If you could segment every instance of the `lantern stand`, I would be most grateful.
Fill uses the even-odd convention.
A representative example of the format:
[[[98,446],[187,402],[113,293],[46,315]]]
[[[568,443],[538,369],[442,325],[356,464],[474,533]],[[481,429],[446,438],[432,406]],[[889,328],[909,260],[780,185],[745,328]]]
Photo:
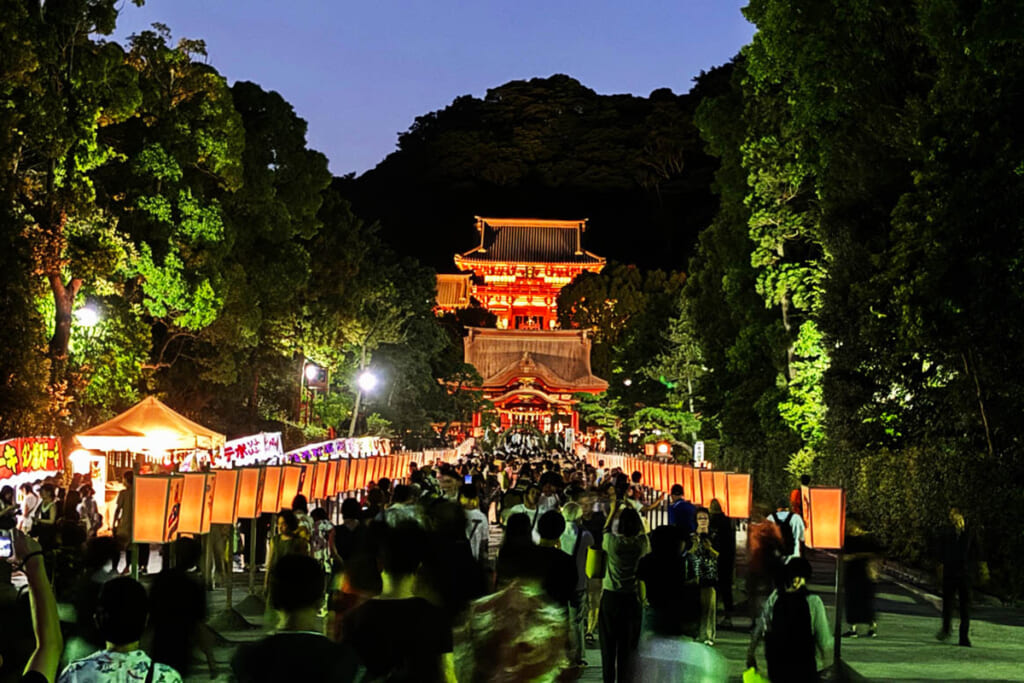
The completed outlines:
[[[222,576],[225,589],[225,608],[209,620],[208,624],[214,631],[238,631],[257,628],[245,619],[233,606],[232,599],[233,577],[233,558],[231,552],[233,537],[233,530],[237,508],[237,493],[239,481],[239,470],[216,470],[213,509],[211,520],[212,524],[220,529],[227,540],[224,548]]]
[[[833,635],[834,640],[833,663],[833,680],[842,682],[848,679],[841,655],[843,612],[843,604],[845,597],[845,576],[844,557],[845,535],[845,516],[846,502],[844,488],[813,487],[801,486],[801,494],[809,547],[836,550],[835,591],[835,617]],[[814,510],[815,503],[823,504],[816,516]]]
[[[237,604],[237,611],[255,615],[263,612],[265,608],[265,600],[256,592],[256,539],[258,522],[258,518],[252,518],[250,522],[249,579],[248,594]]]

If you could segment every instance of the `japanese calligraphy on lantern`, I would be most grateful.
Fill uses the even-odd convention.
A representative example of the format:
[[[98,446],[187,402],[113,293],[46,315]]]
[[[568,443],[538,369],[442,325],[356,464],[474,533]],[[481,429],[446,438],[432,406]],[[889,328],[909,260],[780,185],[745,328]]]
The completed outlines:
[[[25,480],[44,477],[58,473],[62,468],[62,462],[59,437],[25,437],[0,441],[0,480],[12,479]]]

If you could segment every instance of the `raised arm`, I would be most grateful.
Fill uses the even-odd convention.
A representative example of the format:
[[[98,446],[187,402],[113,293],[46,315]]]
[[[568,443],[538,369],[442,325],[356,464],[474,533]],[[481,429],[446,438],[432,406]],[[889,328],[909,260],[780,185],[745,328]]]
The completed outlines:
[[[45,570],[42,548],[38,542],[17,530],[11,530],[16,559],[20,562],[28,581],[30,604],[36,646],[26,666],[24,673],[37,672],[43,676],[51,683],[55,680],[63,647],[56,601]]]

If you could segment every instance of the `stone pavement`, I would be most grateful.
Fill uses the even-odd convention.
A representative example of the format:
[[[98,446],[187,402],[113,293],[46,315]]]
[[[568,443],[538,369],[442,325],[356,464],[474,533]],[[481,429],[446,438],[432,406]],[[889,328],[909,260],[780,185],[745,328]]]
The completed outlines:
[[[842,639],[842,657],[851,681],[897,681],[911,683],[930,681],[1024,681],[1024,610],[991,605],[976,606],[972,611],[971,648],[957,647],[955,636],[945,643],[934,639],[940,623],[937,599],[921,590],[894,580],[883,579],[878,586],[878,638]],[[749,617],[735,617],[735,630],[719,629],[716,648],[729,662],[729,681],[741,681],[748,638]],[[222,630],[224,641],[217,649],[218,676],[212,680],[199,663],[189,681],[228,680],[228,663],[236,643],[258,639],[265,633],[260,627],[244,630]],[[809,588],[822,597],[831,618],[833,614],[835,560],[829,555],[817,553],[811,558],[815,573]],[[595,649],[586,651],[589,664],[580,681],[601,681],[600,652]],[[213,617],[223,610],[224,592],[219,589],[210,593],[210,613]],[[235,602],[246,596],[248,576],[235,573]],[[243,611],[248,621],[262,627],[262,612],[253,604],[254,609]],[[758,662],[763,668],[764,656],[762,647],[758,653]],[[739,590],[738,600],[744,599]]]

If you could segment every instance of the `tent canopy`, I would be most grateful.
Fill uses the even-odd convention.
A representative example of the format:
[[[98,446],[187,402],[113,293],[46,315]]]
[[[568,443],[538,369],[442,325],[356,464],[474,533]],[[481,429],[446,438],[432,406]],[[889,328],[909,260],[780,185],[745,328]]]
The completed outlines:
[[[104,451],[120,451],[143,452],[218,448],[225,444],[225,436],[204,427],[182,416],[151,395],[120,415],[102,424],[78,434],[75,438],[86,449]]]

